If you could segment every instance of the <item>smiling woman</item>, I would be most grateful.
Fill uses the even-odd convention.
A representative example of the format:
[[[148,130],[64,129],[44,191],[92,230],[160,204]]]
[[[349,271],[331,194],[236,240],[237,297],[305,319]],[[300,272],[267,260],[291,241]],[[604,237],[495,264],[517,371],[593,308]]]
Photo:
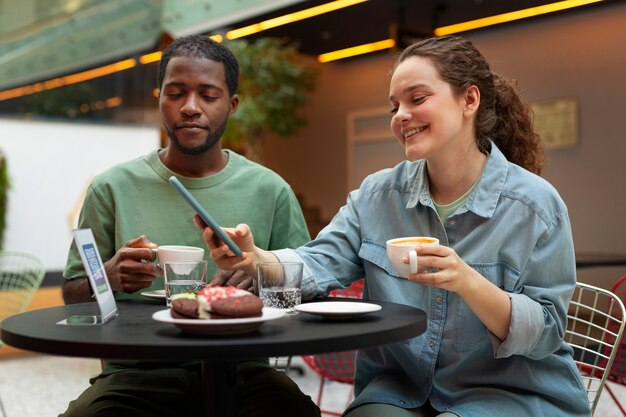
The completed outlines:
[[[522,101],[513,84],[493,73],[483,55],[469,40],[452,36],[427,38],[404,49],[392,70],[389,91],[392,113],[391,128],[409,160],[371,174],[348,196],[346,204],[314,240],[299,248],[268,251],[250,245],[253,229],[242,225],[227,230],[236,242],[248,245],[243,257],[232,259],[224,254],[227,248],[206,228],[202,236],[219,268],[238,268],[254,274],[257,263],[277,258],[282,262],[304,262],[307,271],[302,283],[302,300],[315,298],[365,277],[364,299],[389,301],[428,310],[428,332],[406,342],[358,352],[355,380],[355,400],[343,415],[353,417],[382,416],[465,416],[537,415],[589,417],[590,412],[582,382],[573,362],[571,347],[563,340],[562,329],[566,320],[567,303],[576,282],[573,242],[567,208],[555,188],[534,173],[542,169],[542,147],[532,125],[528,105]],[[418,270],[402,276],[385,251],[385,241],[401,236],[431,236],[440,243],[413,246]],[[531,371],[533,378],[518,377]]]

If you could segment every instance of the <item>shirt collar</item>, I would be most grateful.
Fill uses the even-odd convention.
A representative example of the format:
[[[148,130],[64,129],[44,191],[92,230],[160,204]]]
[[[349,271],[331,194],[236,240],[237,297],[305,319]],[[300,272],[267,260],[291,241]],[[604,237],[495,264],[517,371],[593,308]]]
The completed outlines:
[[[410,196],[408,200],[406,208],[408,209],[415,208],[420,201],[425,205],[430,201],[430,195],[428,182],[428,178],[426,170],[426,160],[419,160],[412,164],[408,164],[414,168],[413,173],[409,173],[409,181],[413,183],[410,186]]]
[[[476,188],[470,197],[467,204],[469,210],[482,217],[488,218],[492,217],[496,209],[497,204],[500,198],[508,173],[508,162],[506,158],[496,145],[492,141],[491,146],[491,151],[485,167]]]
[[[488,218],[493,216],[499,199],[506,180],[508,169],[508,161],[496,145],[492,141],[491,146],[491,151],[477,185],[464,207],[468,210],[482,217]],[[418,203],[430,206],[432,205],[430,194],[425,160],[420,160],[408,165],[413,172],[408,172],[411,192],[406,207],[408,209],[416,207]]]

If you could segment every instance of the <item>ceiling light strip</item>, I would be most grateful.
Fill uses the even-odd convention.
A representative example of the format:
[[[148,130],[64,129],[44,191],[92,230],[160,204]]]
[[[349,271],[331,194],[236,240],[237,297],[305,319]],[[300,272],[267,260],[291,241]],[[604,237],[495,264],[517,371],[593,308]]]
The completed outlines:
[[[243,37],[269,29],[309,18],[367,1],[368,0],[339,0],[335,1],[281,16],[237,29],[232,30],[226,33],[226,38],[231,40]]]
[[[131,58],[116,63],[100,67],[90,70],[58,78],[60,79],[61,85],[68,85],[86,81],[115,73],[121,71],[132,68],[136,66],[136,60]]]
[[[567,0],[530,8],[502,14],[446,26],[434,29],[434,35],[441,36],[466,31],[526,18],[545,14],[594,3],[602,1],[603,0]]]
[[[146,64],[158,61],[161,59],[162,53],[161,51],[158,51],[150,53],[140,56],[139,61],[140,63],[145,65]]]
[[[435,29],[434,34],[438,36],[455,33],[521,19],[573,8],[602,1],[603,0],[566,0],[558,2],[522,10],[470,21]],[[363,54],[394,47],[395,43],[393,39],[376,42],[322,54],[318,56],[318,61],[323,63]]]
[[[324,63],[349,57],[391,48],[395,46],[395,39],[388,39],[381,41],[365,44],[353,47],[322,54],[318,56],[318,62]]]
[[[136,65],[136,60],[131,58],[119,62],[74,74],[69,75],[25,86],[3,91],[0,91],[0,101],[11,99],[51,89],[82,82],[132,68]]]

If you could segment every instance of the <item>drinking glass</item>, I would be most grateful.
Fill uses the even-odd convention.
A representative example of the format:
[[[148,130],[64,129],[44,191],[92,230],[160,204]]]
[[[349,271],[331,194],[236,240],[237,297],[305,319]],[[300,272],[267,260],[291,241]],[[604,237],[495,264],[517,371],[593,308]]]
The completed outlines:
[[[171,304],[172,297],[178,294],[193,292],[194,293],[207,286],[207,260],[201,260],[199,261],[183,261],[165,262],[163,266],[165,282],[166,303],[169,308]]]
[[[297,262],[262,262],[257,265],[259,296],[265,306],[277,308],[286,310],[287,314],[296,314],[295,306],[301,304],[301,288],[303,269],[303,263]]]

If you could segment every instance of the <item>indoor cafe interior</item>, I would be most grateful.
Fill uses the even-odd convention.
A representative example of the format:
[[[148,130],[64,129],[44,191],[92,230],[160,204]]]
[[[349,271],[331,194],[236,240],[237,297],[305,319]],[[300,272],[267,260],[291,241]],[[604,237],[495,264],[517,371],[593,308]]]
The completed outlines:
[[[325,227],[368,174],[397,165],[406,158],[389,127],[389,74],[398,53],[413,42],[432,36],[456,34],[472,41],[486,57],[495,72],[516,81],[534,113],[533,125],[545,144],[547,160],[542,176],[557,189],[568,208],[576,255],[577,281],[624,297],[617,287],[626,273],[626,176],[621,169],[626,161],[626,81],[626,2],[615,0],[524,0],[509,2],[494,0],[185,0],[0,0],[0,280],[5,274],[2,256],[24,254],[40,271],[19,311],[9,312],[0,304],[0,321],[12,314],[63,305],[61,293],[62,275],[87,186],[95,175],[111,166],[168,145],[158,109],[157,71],[162,49],[179,37],[198,33],[232,46],[242,66],[241,103],[251,99],[256,110],[271,106],[280,110],[262,114],[258,124],[243,111],[230,122],[244,127],[227,131],[223,145],[275,171],[287,181],[297,196],[312,238]],[[89,379],[100,372],[100,360],[30,352],[0,342],[0,417],[59,415],[89,384]],[[312,355],[272,359],[319,405],[325,415],[340,415],[352,398],[353,378],[325,373]],[[626,365],[616,370],[625,341],[615,340],[611,349],[613,368],[607,367],[594,415],[607,417],[626,416]],[[12,291],[2,283],[0,293]],[[298,78],[286,75],[297,70]]]

